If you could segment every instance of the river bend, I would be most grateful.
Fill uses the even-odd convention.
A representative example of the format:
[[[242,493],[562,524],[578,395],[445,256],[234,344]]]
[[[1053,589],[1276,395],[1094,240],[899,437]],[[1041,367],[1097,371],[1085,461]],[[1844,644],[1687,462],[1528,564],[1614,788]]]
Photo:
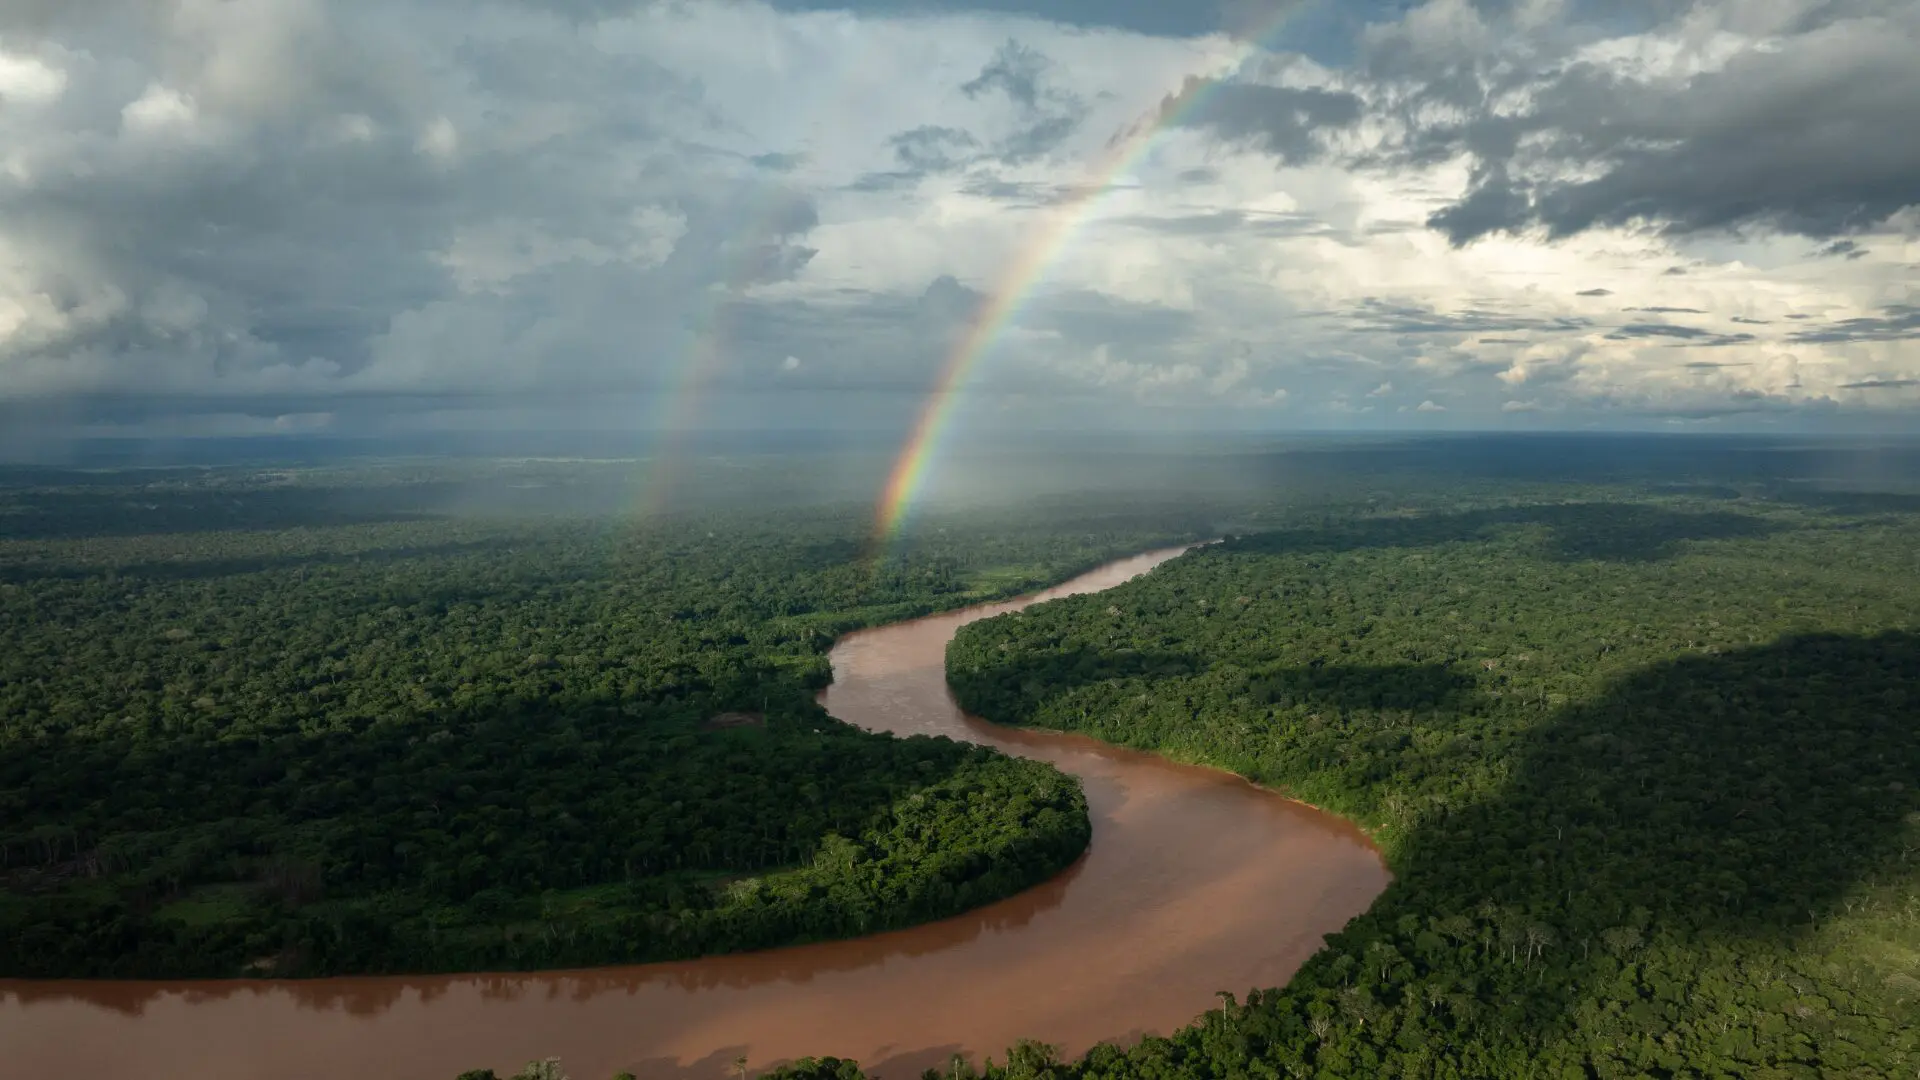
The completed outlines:
[[[909,1080],[955,1053],[997,1055],[1019,1037],[1040,1038],[1076,1055],[1097,1042],[1172,1031],[1215,1003],[1214,993],[1283,984],[1327,935],[1367,908],[1389,880],[1378,855],[1352,825],[1219,772],[1180,765],[1078,736],[1004,729],[967,717],[953,703],[944,678],[944,647],[960,625],[1056,597],[1111,588],[1180,553],[1177,547],[1118,561],[1032,596],[857,632],[839,641],[830,655],[836,679],[820,699],[835,716],[868,729],[953,736],[1051,763],[1083,779],[1094,823],[1090,852],[1056,879],[1009,899],[935,924],[860,939],[675,963],[540,973],[178,982],[0,981],[0,1048],[8,1074],[190,1080],[450,1080],[463,1069],[490,1066],[507,1074],[530,1059],[558,1054],[575,1080],[601,1080],[624,1068],[650,1080],[722,1080],[741,1056],[755,1069],[805,1055],[851,1057],[889,1080]]]

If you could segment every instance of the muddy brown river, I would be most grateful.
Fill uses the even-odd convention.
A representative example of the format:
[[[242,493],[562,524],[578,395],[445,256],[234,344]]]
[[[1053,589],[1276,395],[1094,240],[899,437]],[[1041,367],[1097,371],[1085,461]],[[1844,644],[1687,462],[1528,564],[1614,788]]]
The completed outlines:
[[[1389,878],[1377,854],[1353,826],[1222,773],[1189,767],[1079,737],[1002,729],[964,716],[951,701],[944,678],[944,646],[961,624],[1055,597],[1110,588],[1180,553],[1173,548],[1125,559],[1033,596],[851,634],[831,652],[836,681],[821,697],[833,715],[870,729],[949,735],[1050,762],[1084,780],[1095,827],[1089,853],[1060,877],[1013,898],[943,922],[857,940],[686,962],[575,971],[452,976],[178,982],[0,981],[0,1071],[7,1075],[155,1080],[451,1080],[461,1070],[488,1066],[509,1073],[532,1058],[558,1055],[574,1080],[603,1080],[622,1068],[649,1080],[721,1080],[743,1056],[752,1070],[805,1055],[851,1057],[889,1080],[908,1080],[957,1053],[997,1056],[1018,1037],[1040,1038],[1076,1055],[1097,1042],[1172,1031],[1215,1003],[1214,993],[1282,984],[1331,932],[1371,904]]]

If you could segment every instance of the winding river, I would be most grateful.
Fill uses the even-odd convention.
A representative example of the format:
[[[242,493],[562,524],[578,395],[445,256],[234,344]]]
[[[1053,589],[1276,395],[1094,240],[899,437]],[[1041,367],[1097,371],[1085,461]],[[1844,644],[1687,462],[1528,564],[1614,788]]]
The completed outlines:
[[[7,1075],[178,1080],[450,1080],[463,1069],[490,1066],[508,1073],[530,1059],[558,1054],[575,1080],[603,1080],[622,1068],[650,1080],[722,1080],[741,1056],[755,1069],[804,1055],[852,1057],[889,1080],[907,1080],[956,1054],[997,1055],[1020,1037],[1037,1037],[1075,1055],[1097,1042],[1170,1032],[1215,1003],[1215,992],[1281,984],[1334,931],[1372,902],[1389,878],[1376,852],[1353,826],[1222,773],[1184,766],[1082,737],[997,728],[961,714],[944,682],[944,646],[962,624],[1060,596],[1110,588],[1180,553],[1172,548],[1118,561],[1033,596],[854,633],[831,652],[835,681],[821,698],[833,715],[871,729],[950,735],[1052,763],[1083,778],[1095,824],[1090,852],[1062,876],[1013,898],[936,924],[860,939],[686,962],[575,971],[451,976],[177,982],[0,981],[0,1052]]]

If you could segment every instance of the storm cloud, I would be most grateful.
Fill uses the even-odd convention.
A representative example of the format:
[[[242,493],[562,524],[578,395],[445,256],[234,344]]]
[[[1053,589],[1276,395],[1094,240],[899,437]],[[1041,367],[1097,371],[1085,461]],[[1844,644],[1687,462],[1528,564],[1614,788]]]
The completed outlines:
[[[1323,153],[1323,133],[1353,124],[1361,115],[1361,101],[1351,94],[1315,88],[1293,88],[1235,81],[1215,81],[1190,77],[1177,94],[1169,95],[1161,105],[1161,116],[1179,125],[1207,129],[1226,140],[1253,145],[1292,163],[1309,160]]]
[[[1669,0],[1624,5],[1227,0],[1199,5],[941,0],[679,4],[584,0],[465,7],[435,0],[352,7],[309,0],[22,2],[0,10],[0,423],[178,432],[657,422],[697,385],[699,407],[731,424],[904,425],[961,343],[977,350],[963,391],[993,398],[999,422],[1259,428],[1640,424],[1678,413],[1751,417],[1754,424],[1907,425],[1920,399],[1920,302],[1912,287],[1920,196],[1920,7],[1896,2]]]
[[[1663,64],[1655,56],[1627,69],[1577,51],[1536,78],[1493,69],[1472,80],[1484,102],[1524,101],[1512,112],[1479,106],[1457,122],[1416,125],[1401,153],[1414,157],[1469,153],[1476,163],[1472,189],[1430,219],[1458,244],[1495,232],[1539,228],[1554,239],[1597,228],[1646,225],[1678,234],[1757,227],[1824,239],[1865,230],[1920,202],[1920,143],[1909,132],[1920,98],[1920,67],[1910,60],[1920,46],[1920,7],[1890,1],[1882,4],[1772,4],[1764,14],[1727,4],[1691,6],[1671,22],[1680,53]],[[1754,45],[1719,58],[1708,35],[1741,28],[1754,35]],[[1446,96],[1444,87],[1414,89],[1411,101]],[[1847,256],[1856,246],[1845,241],[1824,253]],[[1759,47],[1759,37],[1778,34],[1771,47]]]

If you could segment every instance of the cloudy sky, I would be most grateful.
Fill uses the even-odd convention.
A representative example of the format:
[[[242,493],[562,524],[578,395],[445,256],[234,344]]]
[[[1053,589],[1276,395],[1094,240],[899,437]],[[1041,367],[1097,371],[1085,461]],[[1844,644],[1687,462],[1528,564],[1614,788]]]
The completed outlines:
[[[12,0],[0,6],[0,424],[50,433],[361,431],[429,428],[902,427],[978,314],[1019,293],[958,393],[956,433],[1027,424],[1224,429],[1651,428],[1911,430],[1920,399],[1920,6],[1908,0],[1204,0],[517,0]]]

